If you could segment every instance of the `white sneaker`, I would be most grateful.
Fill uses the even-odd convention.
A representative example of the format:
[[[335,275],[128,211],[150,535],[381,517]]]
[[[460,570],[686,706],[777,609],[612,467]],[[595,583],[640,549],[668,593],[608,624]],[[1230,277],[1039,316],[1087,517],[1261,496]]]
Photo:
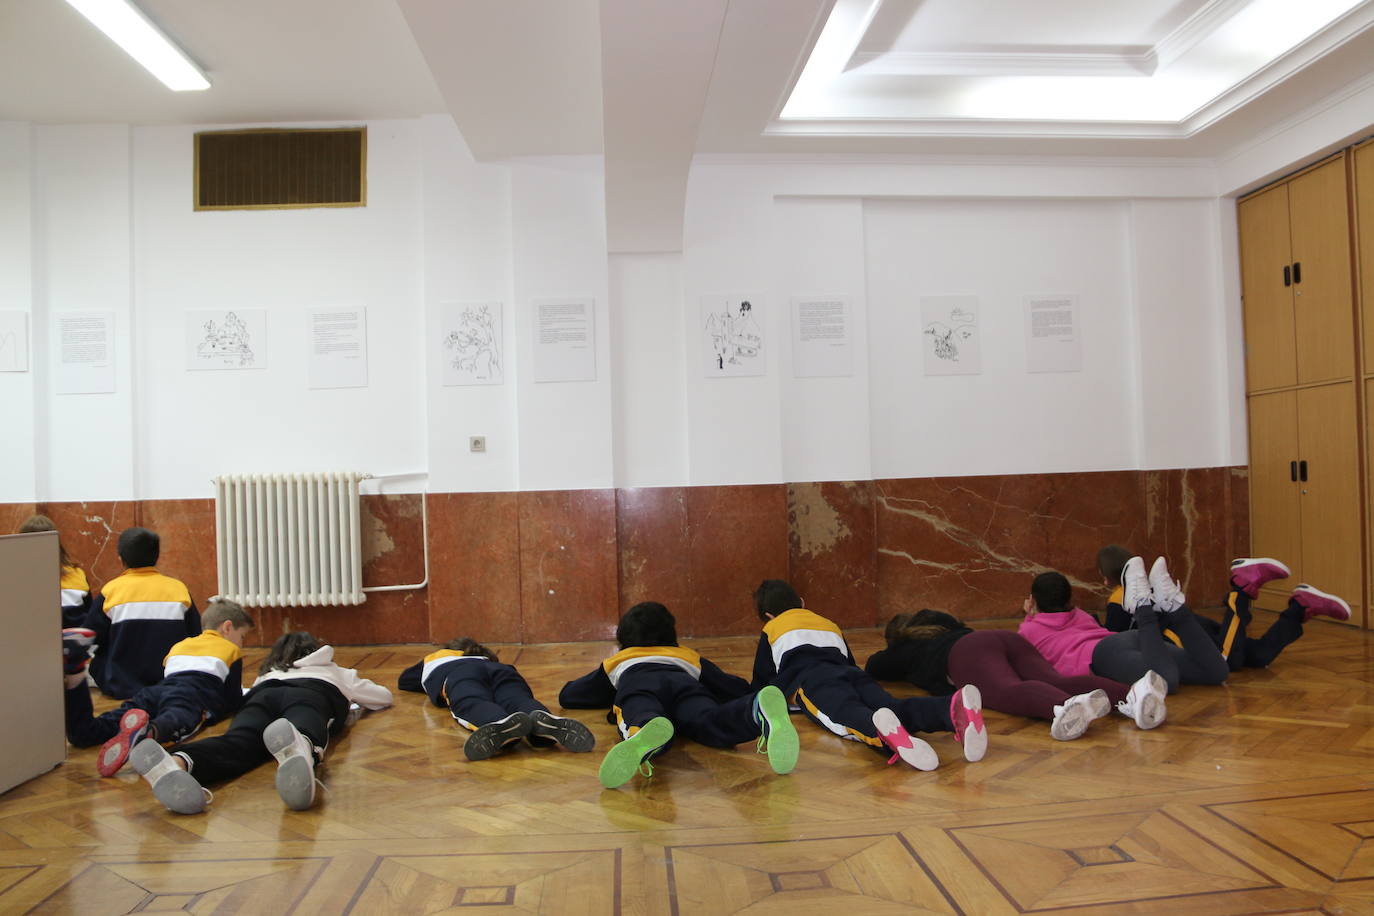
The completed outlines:
[[[937,755],[928,743],[909,734],[892,709],[884,708],[874,712],[872,720],[881,740],[894,752],[887,763],[892,764],[899,759],[918,770],[927,771],[934,770],[939,762]]]
[[[1117,704],[1118,711],[1134,721],[1140,729],[1151,729],[1164,722],[1167,714],[1166,704],[1167,684],[1155,671],[1149,671],[1132,685],[1125,699]]]
[[[268,725],[263,734],[263,739],[267,749],[277,760],[276,788],[283,801],[294,810],[306,810],[314,803],[316,782],[314,748],[308,738],[301,734],[292,723],[284,718],[279,718]]]
[[[1091,720],[1088,715],[1088,711],[1083,705],[1067,702],[1063,705],[1054,706],[1054,718],[1051,724],[1051,735],[1054,739],[1064,741],[1076,739],[1086,732]]]
[[[1154,599],[1149,578],[1146,573],[1142,557],[1136,556],[1127,561],[1122,572],[1123,596],[1123,609],[1133,615],[1138,607],[1153,603]]]
[[[1171,613],[1184,605],[1186,601],[1183,591],[1177,581],[1173,579],[1168,570],[1165,558],[1161,556],[1155,560],[1148,577],[1157,610],[1163,613]]]

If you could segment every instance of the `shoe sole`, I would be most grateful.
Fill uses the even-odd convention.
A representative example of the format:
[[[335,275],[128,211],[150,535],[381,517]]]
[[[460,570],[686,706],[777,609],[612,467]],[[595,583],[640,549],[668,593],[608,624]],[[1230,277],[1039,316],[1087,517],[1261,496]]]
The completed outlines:
[[[1153,692],[1149,692],[1140,697],[1135,706],[1135,714],[1133,718],[1139,729],[1146,730],[1153,729],[1165,721],[1167,713],[1165,701],[1163,697]]]
[[[769,686],[762,689],[757,696],[760,714],[766,725],[766,750],[771,768],[778,774],[789,774],[795,767],[799,754],[799,738],[788,713],[786,700],[778,688]]]
[[[664,717],[656,717],[648,722],[630,737],[620,742],[606,754],[599,768],[598,776],[603,787],[610,789],[617,788],[629,781],[640,771],[640,764],[647,756],[669,742],[675,733],[672,723]]]
[[[289,754],[295,745],[298,730],[286,719],[278,719],[268,725],[263,734],[264,745],[279,762],[275,783],[278,794],[291,810],[305,810],[313,805],[315,794],[315,777],[313,760],[309,754]]]
[[[531,734],[534,724],[528,715],[521,713],[513,713],[504,719],[478,727],[468,737],[464,747],[464,753],[469,761],[478,761],[488,759],[496,755],[506,744]]]
[[[131,709],[122,715],[119,721],[119,733],[102,746],[97,762],[97,771],[101,777],[110,777],[119,771],[125,764],[134,746],[147,728],[149,717],[146,711],[139,709]]]
[[[873,712],[873,723],[884,743],[888,747],[904,762],[920,771],[932,771],[938,767],[939,759],[933,748],[925,741],[908,733],[908,737],[911,742],[912,747],[899,747],[891,743],[886,736],[897,733],[904,728],[895,713],[890,709],[884,708]]]
[[[1065,741],[1077,739],[1085,733],[1091,721],[1088,715],[1088,711],[1083,704],[1065,704],[1060,715],[1051,722],[1051,736],[1056,740]]]
[[[1085,711],[1090,722],[1110,714],[1112,707],[1111,701],[1104,691],[1099,688],[1086,694],[1079,695],[1079,701],[1076,705],[1080,705]],[[1071,701],[1076,698],[1070,698]]]
[[[1258,566],[1271,566],[1283,573],[1279,578],[1287,578],[1291,576],[1291,571],[1287,565],[1277,559],[1265,557],[1259,557],[1255,558],[1245,558],[1246,562],[1229,567],[1232,572]]]
[[[1335,603],[1337,608],[1322,607],[1318,609],[1304,608],[1313,616],[1327,616],[1339,621],[1346,621],[1350,619],[1351,613],[1348,603],[1337,596],[1324,592],[1309,585],[1304,585],[1295,590],[1295,594],[1299,592],[1314,595]],[[1344,616],[1331,612],[1338,609],[1343,610]]]
[[[195,814],[203,812],[206,806],[205,790],[189,772],[178,768],[161,776],[151,787],[155,798],[167,808],[175,813],[184,814]],[[146,739],[134,746],[129,756],[130,763],[142,777],[170,755],[152,739]]]
[[[980,728],[970,722],[965,728],[961,741],[965,758],[969,762],[978,762],[985,756],[988,743],[988,737],[985,721]],[[970,684],[960,689],[959,696],[962,704],[966,710],[982,714],[981,691],[974,685]]]
[[[531,717],[533,725],[529,736],[551,739],[567,750],[576,753],[584,753],[593,750],[595,746],[595,738],[591,731],[579,721],[570,718],[555,716],[548,712],[536,711]]]

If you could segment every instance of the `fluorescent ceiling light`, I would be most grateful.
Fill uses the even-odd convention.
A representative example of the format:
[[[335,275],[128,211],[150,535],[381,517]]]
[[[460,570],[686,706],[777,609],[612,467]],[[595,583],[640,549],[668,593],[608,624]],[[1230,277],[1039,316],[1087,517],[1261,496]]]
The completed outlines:
[[[160,81],[174,91],[208,90],[210,84],[202,71],[128,0],[67,0],[70,4]]]

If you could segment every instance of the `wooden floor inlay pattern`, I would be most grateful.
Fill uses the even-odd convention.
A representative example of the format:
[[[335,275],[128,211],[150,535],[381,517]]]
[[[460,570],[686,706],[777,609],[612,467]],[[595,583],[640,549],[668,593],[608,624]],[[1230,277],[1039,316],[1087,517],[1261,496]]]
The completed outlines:
[[[871,750],[835,738],[798,718],[803,753],[793,775],[776,777],[751,745],[727,752],[683,744],[662,757],[651,780],[603,791],[596,767],[614,735],[599,712],[573,713],[595,731],[600,746],[591,755],[521,749],[489,761],[469,763],[451,717],[416,694],[399,694],[395,708],[367,716],[333,748],[321,774],[328,788],[315,810],[292,813],[275,796],[272,765],[216,790],[208,813],[187,818],[166,812],[132,771],[101,780],[94,771],[95,750],[72,750],[65,765],[0,797],[0,913],[249,913],[253,914],[640,913],[680,916],[731,913],[1147,914],[1374,913],[1374,700],[1370,687],[1374,645],[1364,633],[1317,623],[1268,670],[1244,670],[1220,688],[1190,687],[1170,699],[1168,722],[1144,733],[1119,716],[1100,721],[1078,742],[1055,742],[1044,724],[990,712],[992,742],[986,760],[967,765],[949,736],[932,737],[942,765],[932,774],[883,765]],[[587,672],[608,652],[605,643],[511,647],[502,651],[550,704],[564,680]],[[389,686],[425,649],[391,646],[338,649],[338,660]],[[737,673],[748,674],[754,639],[691,640],[692,646]],[[861,659],[879,645],[875,631],[856,631],[850,639]]]

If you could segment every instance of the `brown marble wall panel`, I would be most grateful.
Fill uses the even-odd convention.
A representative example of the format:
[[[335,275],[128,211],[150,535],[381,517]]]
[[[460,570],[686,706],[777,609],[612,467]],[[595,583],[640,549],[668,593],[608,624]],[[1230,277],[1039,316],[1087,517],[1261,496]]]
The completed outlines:
[[[1229,553],[1233,559],[1250,556],[1250,514],[1248,486],[1248,467],[1232,467],[1227,469],[1228,500],[1226,513],[1231,522],[1228,537]]]
[[[629,488],[616,490],[616,501],[619,589],[618,613],[637,603],[650,600],[662,602],[677,615],[688,614],[694,607],[691,573],[689,522],[687,508],[687,488],[679,487]]]
[[[1182,583],[1191,603],[1198,607],[1213,607],[1223,603],[1227,593],[1231,522],[1226,513],[1230,472],[1228,468],[1178,469],[1143,472],[1145,507],[1147,526],[1144,545],[1132,548],[1144,554],[1148,565],[1156,555],[1166,556],[1172,575]]]
[[[424,527],[422,513],[423,494],[380,495],[370,494],[361,496],[360,504],[361,548],[364,587],[386,586],[416,583],[424,579]]]
[[[481,642],[521,642],[521,573],[518,493],[449,493],[428,495],[430,534],[429,638],[437,644],[466,634]]]
[[[519,510],[519,541],[522,642],[539,642],[611,639],[619,613],[615,491],[607,490],[528,491],[517,494]]]
[[[881,622],[895,613],[933,607],[973,620],[1017,615],[1035,574],[1052,568],[1065,574],[1075,587],[1075,600],[1084,607],[1100,607],[1105,596],[1095,569],[1096,552],[1104,543],[1143,543],[1146,526],[1141,477],[1136,471],[888,480],[877,481],[877,587]]]
[[[780,484],[763,485],[690,487],[686,491],[691,592],[690,612],[677,614],[679,636],[737,635],[757,632],[760,625],[751,598],[761,579],[789,577],[789,560],[786,485]]]
[[[250,608],[258,626],[248,641],[253,645],[268,645],[283,633],[292,630],[307,630],[323,640],[336,645],[368,645],[392,643],[427,643],[429,639],[429,606],[426,590],[369,594],[364,604],[356,606],[277,608]]]
[[[846,627],[872,627],[878,623],[877,574],[877,536],[875,506],[876,487],[872,481],[795,483],[787,485],[787,511],[790,580],[809,606]]]
[[[32,515],[37,512],[37,505],[33,503],[0,503],[0,534],[7,534],[16,533],[19,527]]]
[[[117,554],[117,542],[120,532],[127,528],[141,525],[141,504],[133,501],[85,501],[81,502],[48,502],[38,504],[38,511],[50,517],[57,526],[63,544],[71,555],[85,570],[92,589],[97,589],[105,582],[122,573],[124,568]]]
[[[209,599],[218,592],[214,499],[176,499],[172,500],[150,500],[140,503],[141,524],[159,534],[161,546],[161,554],[158,566],[162,572],[185,582],[197,607],[203,611]]]

